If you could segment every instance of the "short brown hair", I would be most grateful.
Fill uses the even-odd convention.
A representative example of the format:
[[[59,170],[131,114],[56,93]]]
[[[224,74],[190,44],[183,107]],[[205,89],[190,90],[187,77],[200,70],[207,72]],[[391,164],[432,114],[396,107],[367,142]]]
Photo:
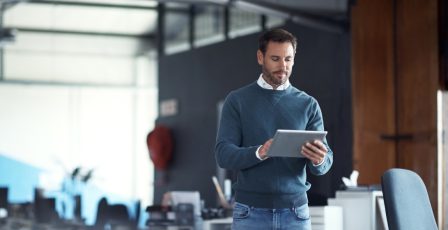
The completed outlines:
[[[259,38],[259,50],[265,55],[267,46],[270,41],[275,42],[283,43],[284,42],[289,42],[293,45],[294,52],[296,51],[297,43],[297,38],[289,32],[283,29],[271,29],[262,34]]]

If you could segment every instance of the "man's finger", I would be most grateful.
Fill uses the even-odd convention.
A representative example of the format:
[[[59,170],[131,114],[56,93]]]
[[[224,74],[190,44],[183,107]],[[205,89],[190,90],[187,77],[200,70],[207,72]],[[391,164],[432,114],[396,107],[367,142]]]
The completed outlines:
[[[308,142],[309,143],[304,144],[306,145],[304,146],[313,152],[318,154],[320,155],[324,154],[322,152],[322,149],[321,149],[317,146],[313,144]]]
[[[319,158],[319,159],[324,157],[326,153],[326,152],[322,150],[311,144],[308,145],[310,146],[303,146],[303,151],[306,151],[308,155],[314,157]]]
[[[318,140],[316,140],[312,143],[315,145],[316,145],[321,149],[325,151],[327,151],[327,149],[325,145],[320,141]]]
[[[324,159],[324,155],[318,156],[320,155],[316,154],[308,149],[304,146],[303,145],[301,153],[308,159],[312,161],[314,164],[318,164],[319,163]]]

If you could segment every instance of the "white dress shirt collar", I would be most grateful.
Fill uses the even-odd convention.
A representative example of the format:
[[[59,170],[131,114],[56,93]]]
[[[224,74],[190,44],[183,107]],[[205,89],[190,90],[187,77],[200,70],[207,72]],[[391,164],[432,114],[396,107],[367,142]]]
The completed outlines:
[[[257,81],[257,84],[261,87],[265,89],[274,90],[274,88],[269,84],[266,82],[262,76],[262,74],[261,73]],[[275,90],[283,90],[287,89],[290,85],[289,78],[285,83],[279,86]]]

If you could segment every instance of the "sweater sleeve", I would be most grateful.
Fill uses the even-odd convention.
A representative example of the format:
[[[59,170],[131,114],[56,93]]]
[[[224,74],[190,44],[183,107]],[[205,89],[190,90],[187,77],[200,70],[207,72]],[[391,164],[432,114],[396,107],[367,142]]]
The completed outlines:
[[[216,159],[219,166],[226,169],[235,170],[239,170],[251,167],[261,162],[256,156],[255,152],[259,146],[241,146],[242,140],[242,130],[238,102],[234,96],[231,93],[226,99],[221,114],[221,118],[215,148]]]
[[[323,142],[326,147],[328,151],[323,163],[319,165],[315,165],[310,161],[306,162],[309,168],[311,173],[315,175],[322,175],[328,172],[332,165],[333,161],[333,153],[327,142],[326,138],[324,138]],[[324,124],[322,115],[321,110],[316,100],[313,99],[312,101],[310,118],[306,129],[308,130],[312,130],[323,131],[324,129]]]

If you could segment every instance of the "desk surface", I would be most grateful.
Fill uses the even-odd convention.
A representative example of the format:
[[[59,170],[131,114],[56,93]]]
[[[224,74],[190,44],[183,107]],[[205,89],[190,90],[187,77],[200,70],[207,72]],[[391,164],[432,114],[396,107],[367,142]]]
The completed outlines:
[[[222,229],[229,230],[231,229],[232,221],[233,221],[232,217],[227,217],[229,218],[224,218],[205,220],[203,222],[203,230],[220,230]]]

